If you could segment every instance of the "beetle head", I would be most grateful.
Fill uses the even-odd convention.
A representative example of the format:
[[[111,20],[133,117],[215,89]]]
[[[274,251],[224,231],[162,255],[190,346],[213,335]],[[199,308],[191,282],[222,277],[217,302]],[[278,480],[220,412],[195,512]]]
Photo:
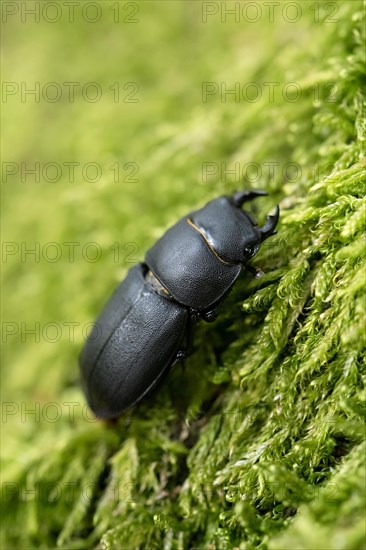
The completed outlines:
[[[244,249],[244,254],[250,257],[254,256],[258,251],[261,243],[272,235],[276,234],[275,230],[279,219],[279,207],[277,204],[274,215],[267,215],[267,220],[264,226],[258,227],[257,223],[253,217],[249,212],[242,211],[244,214],[251,222],[254,235],[248,229],[248,241]],[[265,196],[269,194],[262,190],[253,190],[251,191],[242,191],[235,193],[232,199],[232,203],[240,210],[244,202],[252,200],[259,196]]]
[[[241,208],[244,202],[252,200],[257,197],[267,195],[266,191],[256,190],[242,191],[236,193],[231,197],[223,196],[210,202],[203,208],[193,213],[190,218],[203,235],[209,245],[218,256],[224,261],[237,264],[246,264],[258,251],[262,242],[274,234],[279,217],[279,207],[277,206],[274,215],[267,215],[267,221],[261,228],[251,214]]]

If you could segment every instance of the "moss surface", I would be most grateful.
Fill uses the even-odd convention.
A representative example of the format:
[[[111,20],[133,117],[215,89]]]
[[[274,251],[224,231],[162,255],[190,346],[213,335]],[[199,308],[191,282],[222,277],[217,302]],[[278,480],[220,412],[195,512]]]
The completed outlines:
[[[365,374],[365,80],[363,3],[357,1],[300,3],[301,15],[295,23],[293,12],[276,11],[272,22],[265,11],[256,23],[213,14],[204,23],[200,2],[140,2],[135,23],[113,22],[112,2],[101,2],[102,19],[90,24],[77,13],[72,24],[64,13],[58,23],[23,21],[16,14],[4,25],[5,81],[31,86],[60,83],[64,95],[56,103],[15,93],[8,97],[3,116],[5,135],[3,158],[17,174],[5,176],[3,187],[3,238],[5,242],[3,327],[2,548],[207,549],[316,549],[349,550],[365,548],[364,380]],[[267,188],[270,197],[257,201],[254,212],[260,221],[277,201],[282,206],[278,234],[264,245],[254,262],[266,272],[261,280],[245,274],[227,299],[216,322],[196,329],[195,351],[183,368],[176,366],[159,388],[115,425],[107,426],[88,415],[78,381],[77,357],[89,325],[116,284],[162,232],[181,215],[213,197],[244,187]],[[56,182],[52,170],[38,179],[23,171],[37,163],[58,162],[62,173]],[[96,82],[103,91],[98,102],[87,101],[80,91],[87,82]],[[98,163],[102,175],[95,181],[81,170],[87,162]],[[66,98],[64,82],[80,81],[73,102]],[[220,89],[232,89],[238,81],[241,97],[221,97]],[[136,90],[137,103],[126,102],[126,95]],[[73,182],[66,166],[77,161]],[[131,6],[121,5],[121,17],[131,12]],[[213,94],[202,98],[207,81]],[[122,94],[116,102],[116,81]],[[33,246],[36,255],[24,253]]]

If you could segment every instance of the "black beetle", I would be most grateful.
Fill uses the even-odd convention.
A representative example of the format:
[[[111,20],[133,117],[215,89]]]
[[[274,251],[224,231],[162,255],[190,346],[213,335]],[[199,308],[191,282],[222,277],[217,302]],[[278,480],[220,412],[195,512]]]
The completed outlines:
[[[142,398],[159,380],[164,372],[178,359],[185,355],[192,321],[201,318],[208,322],[216,319],[216,309],[229,291],[245,266],[253,271],[248,262],[258,251],[262,241],[274,234],[279,217],[278,205],[274,215],[268,215],[265,227],[258,227],[252,216],[241,208],[244,202],[268,193],[258,190],[236,192],[232,197],[223,196],[211,201],[202,208],[190,213],[175,224],[148,250],[144,261],[131,268],[126,278],[117,288],[97,320],[80,356],[81,380],[89,405],[97,417],[108,419],[115,418]]]

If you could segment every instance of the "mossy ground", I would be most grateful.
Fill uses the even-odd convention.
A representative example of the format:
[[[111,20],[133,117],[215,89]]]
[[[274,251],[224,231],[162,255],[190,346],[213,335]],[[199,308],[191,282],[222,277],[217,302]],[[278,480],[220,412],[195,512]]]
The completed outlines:
[[[3,320],[2,548],[210,549],[240,548],[353,550],[365,547],[364,353],[365,349],[365,84],[363,3],[356,0],[326,3],[299,2],[301,17],[291,24],[280,10],[271,22],[267,11],[256,23],[213,15],[203,22],[201,2],[139,2],[136,23],[113,22],[112,2],[100,2],[103,16],[98,23],[87,23],[78,10],[73,24],[64,15],[57,23],[21,21],[18,13],[4,25],[4,80],[20,84],[79,82],[74,103],[64,97],[55,103],[9,95],[4,111],[3,161],[27,164],[57,162],[63,169],[59,181],[35,181],[31,174],[22,179],[22,168],[3,182],[3,239],[13,252],[3,264],[4,295]],[[262,280],[245,275],[222,307],[219,320],[196,331],[195,352],[183,368],[176,366],[158,389],[115,425],[107,426],[88,417],[78,381],[77,358],[88,322],[92,322],[108,295],[130,267],[128,260],[142,260],[145,251],[175,219],[211,198],[241,187],[266,188],[270,197],[257,201],[255,213],[260,221],[277,201],[282,205],[278,235],[265,245],[254,262],[266,272]],[[228,88],[253,82],[263,91],[261,98],[228,96],[224,102],[218,93],[202,101],[203,82],[224,83]],[[88,102],[80,92],[86,82],[97,82],[104,92],[99,102]],[[94,183],[80,171],[87,162],[99,163],[103,175]],[[137,103],[115,102],[115,81],[124,97],[138,86]],[[228,169],[245,168],[244,178],[221,171],[221,162]],[[38,256],[20,256],[24,246],[40,248]],[[202,173],[204,162],[220,168],[213,176]],[[64,163],[79,162],[72,182]],[[51,242],[61,246],[61,259],[52,262],[56,249],[46,249]],[[84,247],[93,241],[103,254],[92,263],[94,249]],[[125,178],[132,168],[138,166],[135,182]],[[119,182],[110,166],[121,165]],[[73,260],[68,243],[77,243]],[[265,83],[273,83],[273,97]]]

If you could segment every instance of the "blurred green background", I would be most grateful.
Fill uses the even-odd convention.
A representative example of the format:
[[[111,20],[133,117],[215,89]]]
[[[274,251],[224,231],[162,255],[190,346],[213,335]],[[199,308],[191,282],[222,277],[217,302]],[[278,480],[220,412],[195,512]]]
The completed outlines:
[[[77,358],[87,331],[111,291],[165,229],[187,211],[220,194],[247,187],[265,188],[269,193],[255,213],[260,221],[277,201],[291,213],[285,233],[279,234],[280,258],[276,258],[272,248],[264,251],[261,267],[279,276],[309,243],[316,222],[302,221],[305,233],[300,236],[290,210],[296,206],[304,213],[309,189],[329,174],[341,157],[337,170],[350,168],[361,159],[359,144],[353,150],[355,113],[359,112],[361,60],[348,60],[360,38],[359,24],[362,2],[211,2],[150,0],[138,2],[75,2],[74,8],[66,2],[2,2],[3,27],[2,150],[3,329],[2,393],[3,407],[2,452],[3,482],[32,483],[52,467],[57,480],[77,456],[80,444],[80,463],[73,471],[78,484],[93,457],[102,456],[102,464],[127,440],[124,426],[111,432],[85,418],[84,399],[79,388]],[[8,508],[18,524],[13,535],[5,534],[6,547],[91,547],[122,517],[133,526],[103,543],[112,548],[149,547],[174,547],[232,547],[242,540],[245,548],[268,543],[267,534],[277,530],[272,523],[260,529],[221,516],[223,539],[210,521],[233,504],[206,509],[205,522],[187,523],[187,533],[205,533],[194,539],[171,536],[156,504],[146,500],[141,504],[149,519],[133,507],[117,505],[91,518],[108,476],[101,464],[95,478],[103,478],[92,503],[79,504],[71,523],[66,521],[75,503],[31,503],[15,496]],[[202,352],[188,362],[186,374],[175,372],[160,397],[154,394],[142,408],[142,417],[153,419],[133,438],[138,450],[122,459],[124,473],[136,461],[135,479],[145,479],[140,488],[148,485],[148,474],[155,463],[157,478],[169,456],[184,456],[201,434],[196,425],[192,442],[184,451],[170,434],[160,456],[137,458],[142,438],[155,439],[150,426],[174,424],[176,400],[183,418],[197,412],[203,403],[213,403],[217,395],[238,391],[247,328],[239,310],[245,294],[256,288],[248,277],[217,322],[198,336]],[[171,483],[178,493],[194,463],[183,465],[176,458]],[[253,335],[261,333],[264,316],[251,317]],[[243,514],[255,525],[250,512],[235,511],[234,518]],[[239,84],[235,94],[221,95],[222,90],[231,90]],[[70,403],[75,404],[75,418],[69,418]],[[101,456],[96,450],[101,440],[106,445]],[[53,455],[54,465],[45,465],[46,455]],[[159,486],[152,483],[151,492],[159,494]],[[173,499],[162,494],[162,503]],[[235,14],[226,11],[228,3]]]
[[[3,321],[18,325],[8,327],[4,349],[3,389],[7,398],[44,403],[59,400],[61,387],[77,387],[77,355],[85,336],[86,324],[93,321],[103,302],[130,266],[127,260],[142,259],[146,250],[170,223],[207,199],[239,187],[254,186],[253,182],[235,182],[236,176],[219,173],[203,181],[202,164],[226,162],[228,171],[239,161],[241,171],[248,162],[260,162],[265,178],[255,184],[269,187],[270,173],[263,168],[263,162],[279,162],[271,188],[282,192],[282,169],[288,161],[289,121],[282,114],[263,109],[266,104],[271,108],[263,82],[278,82],[274,101],[283,103],[282,90],[289,81],[301,82],[302,75],[315,62],[324,28],[321,24],[309,29],[312,13],[305,4],[299,23],[286,23],[280,10],[270,25],[268,7],[257,23],[247,23],[241,15],[238,24],[233,16],[209,15],[211,7],[197,2],[155,2],[125,3],[100,2],[100,12],[76,6],[73,24],[68,21],[69,10],[63,5],[61,21],[51,23],[45,20],[59,17],[51,5],[44,14],[40,4],[39,21],[25,10],[37,9],[30,1],[13,15],[7,15],[3,41],[3,79],[7,83],[3,113],[3,162],[11,163],[4,168],[3,198],[3,242],[9,243],[3,267],[5,289]],[[262,101],[237,103],[231,94],[223,104],[219,93],[202,101],[203,82],[223,83],[229,89],[255,81],[262,85]],[[268,152],[264,139],[280,132],[284,137],[280,150]],[[14,457],[13,445],[19,445],[19,435],[10,428],[4,451]],[[90,87],[83,96],[82,88],[94,82],[102,94],[100,100],[91,103],[85,97],[93,98],[96,88]],[[304,64],[283,70],[290,57],[300,55]],[[296,116],[303,104],[285,103],[290,117]],[[56,90],[62,90],[62,97],[54,103],[44,99],[56,97]],[[71,82],[75,82],[74,101],[68,99]],[[272,196],[263,210],[275,204],[276,196]],[[36,89],[39,85],[36,95],[26,94],[26,90]],[[99,261],[88,260],[103,251]],[[98,168],[84,168],[90,163],[97,164]],[[247,18],[257,18],[249,9]],[[84,21],[100,17],[97,23]],[[73,177],[70,163],[76,163]],[[297,15],[289,9],[289,18]],[[74,328],[64,323],[77,323]],[[126,83],[134,83],[124,91]],[[245,145],[238,142],[245,136]]]

